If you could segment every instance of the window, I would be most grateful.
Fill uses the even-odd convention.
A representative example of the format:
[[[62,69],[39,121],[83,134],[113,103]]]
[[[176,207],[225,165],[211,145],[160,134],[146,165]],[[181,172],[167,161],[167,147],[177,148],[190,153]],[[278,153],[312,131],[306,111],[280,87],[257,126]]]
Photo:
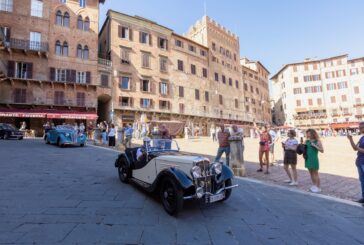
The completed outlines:
[[[301,94],[302,92],[301,88],[294,88],[294,94]]]
[[[86,72],[77,72],[76,77],[76,83],[84,84],[87,83],[87,79]]]
[[[32,77],[32,63],[30,63],[16,62],[15,65],[15,74],[11,75],[9,74],[8,73],[9,77],[13,77],[23,79],[31,79]],[[8,69],[13,69],[13,67],[9,68],[10,64],[8,65]],[[12,63],[13,64],[14,66],[14,63]],[[9,70],[8,71],[10,74]]]
[[[321,80],[321,76],[319,74],[317,75],[312,75],[304,76],[304,82],[318,81]]]
[[[132,105],[132,100],[133,102],[132,98],[128,97],[119,97],[119,104],[120,106],[124,106],[131,107]]]
[[[235,99],[235,108],[239,108],[239,103],[238,99]]]
[[[140,43],[147,44],[151,44],[150,41],[150,34],[149,34],[145,32],[140,32]]]
[[[86,0],[79,0],[79,3],[80,7],[85,8],[86,6]]]
[[[59,9],[56,13],[56,25],[62,25],[63,19],[62,13]]]
[[[121,64],[130,64],[130,60],[129,55],[130,50],[127,48],[123,48],[122,46],[121,51]]]
[[[322,100],[323,99],[319,98],[317,100],[317,105],[322,105]]]
[[[222,75],[222,81],[225,85],[226,83],[226,79],[225,75]]]
[[[299,81],[298,82],[298,77],[294,77],[294,83],[298,83]]]
[[[195,98],[196,100],[200,100],[200,91],[197,89],[195,89]]]
[[[196,72],[196,66],[192,64],[191,65],[191,74],[194,74],[195,76]]]
[[[170,103],[169,101],[161,100],[159,102],[159,108],[163,110],[171,109],[170,108]]]
[[[26,89],[23,89],[18,88],[14,89],[14,103],[26,103]]]
[[[205,91],[205,101],[208,102],[209,102],[209,92],[207,91]]]
[[[60,41],[56,41],[55,47],[55,51],[56,55],[62,56],[60,55],[62,55],[62,47]]]
[[[344,82],[340,82],[336,85],[338,85],[338,89],[344,89],[348,88],[348,85],[346,81]]]
[[[141,91],[145,92],[149,92],[151,91],[150,88],[150,81],[147,79],[142,79],[142,85],[141,83],[142,87],[141,85]]]
[[[60,0],[61,1],[59,2],[64,4],[68,1],[66,0]]]
[[[360,92],[360,90],[358,86],[355,86],[354,88],[354,92],[355,94],[359,94]]]
[[[66,74],[67,70],[63,69],[55,69],[55,81],[60,82],[66,82],[67,80]]]
[[[40,50],[41,46],[41,33],[37,32],[30,32],[30,38],[29,49],[34,50]]]
[[[177,40],[176,38],[175,43],[175,44],[178,48],[179,47],[183,48],[183,42],[181,40]]]
[[[158,46],[160,49],[167,50],[168,48],[168,40],[165,38],[158,38],[159,42],[158,40]]]
[[[119,78],[119,87],[123,90],[130,90],[131,85],[130,82],[130,78],[128,77],[123,76]]]
[[[305,93],[317,93],[322,92],[322,87],[320,86],[309,86],[311,87],[306,87],[305,89]]]
[[[63,16],[63,21],[62,25],[65,27],[69,27],[70,21],[70,17],[68,12],[65,12]]]
[[[86,17],[84,22],[83,29],[85,31],[89,31],[90,29],[90,22],[89,17]]]
[[[130,40],[129,36],[130,32],[130,31],[129,27],[121,26],[119,26],[119,37],[123,39]]]
[[[108,87],[109,81],[109,76],[106,74],[101,74],[101,80],[100,78],[101,82],[101,86],[106,87]]]
[[[179,111],[182,115],[184,112],[184,105],[185,104],[181,103],[179,105]]]
[[[189,50],[189,51],[194,52],[196,52],[196,47],[192,45],[190,45],[188,46]]]
[[[222,105],[223,105],[223,99],[222,95],[219,95],[219,104]]]
[[[152,103],[151,99],[141,99],[141,107],[144,108],[150,108],[152,107]]]
[[[361,103],[361,98],[356,98],[355,101],[356,105],[360,105]]]
[[[88,59],[89,57],[89,50],[87,45],[85,45],[83,50],[83,54],[82,58],[84,59]]]
[[[313,105],[313,100],[312,99],[308,99],[308,105],[311,106]]]
[[[248,91],[248,84],[244,83],[244,90],[247,91]]]
[[[336,97],[335,96],[331,96],[330,99],[331,103],[336,103]]]
[[[178,70],[180,71],[184,71],[184,67],[183,62],[182,60],[178,60]]]
[[[342,98],[342,102],[347,102],[347,96],[346,95],[342,95],[341,98]]]
[[[254,93],[254,88],[251,84],[250,89],[251,93]]]
[[[5,42],[9,44],[11,36],[11,29],[9,27],[5,27],[3,26],[1,27],[0,28],[0,32],[2,32],[4,34]]]
[[[202,74],[204,78],[207,78],[208,74],[207,76],[207,69],[205,68],[202,69]]]
[[[79,44],[77,46],[77,57],[80,59],[84,58],[83,57],[83,51],[82,46],[83,45]]]
[[[359,69],[357,68],[354,68],[350,69],[350,74],[353,75],[358,75],[359,73]]]
[[[296,100],[296,106],[299,107],[301,106],[301,100]]]
[[[200,55],[205,57],[206,55],[206,51],[204,50],[200,50]]]
[[[162,81],[160,84],[160,94],[163,95],[168,95],[168,82],[166,81]]]
[[[335,90],[336,90],[336,83],[328,83],[326,86],[328,91]]]
[[[216,45],[213,41],[212,43],[212,50],[215,51],[216,51]]]
[[[0,11],[12,12],[13,10],[13,0],[0,0]]]
[[[145,68],[150,68],[150,55],[151,54],[147,53],[142,52],[142,67]]]
[[[82,30],[83,30],[83,19],[81,15],[79,15],[77,19],[77,29]]]
[[[55,91],[54,94],[54,104],[57,105],[64,105],[65,102],[64,97],[64,92],[62,91]]]
[[[168,58],[164,57],[160,57],[160,71],[164,72],[168,72]]]
[[[238,88],[239,88],[239,81],[237,79],[235,82],[235,87]]]
[[[77,106],[82,107],[86,106],[85,105],[85,93],[83,92],[77,92],[76,101],[77,99]]]
[[[43,1],[41,0],[31,0],[31,16],[40,17],[44,16],[43,15]]]
[[[232,80],[233,79],[229,78],[229,86],[232,86]]]
[[[182,97],[180,98],[184,97],[184,87],[180,86],[179,87],[179,97]]]
[[[215,72],[215,81],[217,81],[218,83],[219,79],[219,74]]]

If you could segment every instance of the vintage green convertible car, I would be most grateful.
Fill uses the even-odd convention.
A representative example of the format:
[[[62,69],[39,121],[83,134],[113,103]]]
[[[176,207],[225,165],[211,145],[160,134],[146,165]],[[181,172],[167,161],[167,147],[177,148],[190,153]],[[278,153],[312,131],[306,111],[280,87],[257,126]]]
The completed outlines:
[[[66,125],[60,125],[55,128],[51,129],[47,132],[45,136],[45,140],[47,144],[55,144],[59,146],[60,147],[62,147],[66,145],[78,145],[82,147],[85,146],[87,138],[85,134],[77,132],[72,126]]]

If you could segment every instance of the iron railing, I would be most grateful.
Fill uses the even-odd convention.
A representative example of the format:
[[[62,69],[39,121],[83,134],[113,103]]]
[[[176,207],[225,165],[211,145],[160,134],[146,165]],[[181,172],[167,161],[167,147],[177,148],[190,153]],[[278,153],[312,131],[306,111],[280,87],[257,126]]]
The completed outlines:
[[[113,66],[112,65],[112,61],[107,59],[99,58],[98,59],[98,64],[103,65],[109,67]]]
[[[11,37],[9,42],[5,42],[5,46],[13,49],[32,50],[37,51],[48,52],[49,48],[49,47],[47,42],[42,42],[26,40],[12,38]]]

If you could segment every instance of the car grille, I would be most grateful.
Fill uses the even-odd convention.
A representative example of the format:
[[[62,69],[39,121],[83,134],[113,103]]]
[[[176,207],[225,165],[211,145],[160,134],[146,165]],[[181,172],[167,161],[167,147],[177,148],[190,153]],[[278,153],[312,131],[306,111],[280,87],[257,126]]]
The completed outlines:
[[[210,161],[206,159],[207,160],[202,160],[195,163],[195,165],[200,167],[201,169],[201,173],[202,177],[198,178],[195,179],[196,185],[196,186],[201,187],[203,187],[205,193],[213,193],[217,190],[216,187],[216,175],[214,175],[210,169]]]

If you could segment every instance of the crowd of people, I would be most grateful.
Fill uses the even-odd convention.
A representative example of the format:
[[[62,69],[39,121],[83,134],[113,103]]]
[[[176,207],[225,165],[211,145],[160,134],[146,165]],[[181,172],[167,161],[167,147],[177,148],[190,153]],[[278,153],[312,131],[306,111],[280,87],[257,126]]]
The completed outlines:
[[[285,171],[289,179],[284,182],[291,186],[298,186],[297,162],[298,156],[304,157],[305,167],[311,176],[312,185],[309,189],[310,192],[317,193],[322,192],[319,173],[320,166],[319,153],[324,153],[324,148],[320,136],[327,134],[313,129],[309,129],[305,131],[290,129],[287,133],[287,138],[281,143],[284,151],[284,158],[283,162]],[[274,161],[274,148],[276,143],[280,136],[278,132],[269,125],[254,129],[259,137],[258,155],[260,164],[257,172],[264,172],[264,174],[270,174],[269,169],[272,165]],[[218,140],[218,148],[215,161],[220,161],[222,155],[225,154],[226,160],[226,164],[229,165],[230,151],[229,139],[237,129],[236,125],[228,129],[224,125],[220,125],[216,131],[212,131],[212,141]],[[353,149],[357,152],[357,156],[356,165],[358,170],[362,191],[362,198],[357,202],[364,203],[364,135],[360,139],[358,143],[354,142],[352,134],[345,132]],[[355,134],[364,134],[364,122],[359,125],[357,130],[351,132]],[[297,138],[297,132],[299,132],[299,141]],[[243,136],[242,143],[244,145]]]

